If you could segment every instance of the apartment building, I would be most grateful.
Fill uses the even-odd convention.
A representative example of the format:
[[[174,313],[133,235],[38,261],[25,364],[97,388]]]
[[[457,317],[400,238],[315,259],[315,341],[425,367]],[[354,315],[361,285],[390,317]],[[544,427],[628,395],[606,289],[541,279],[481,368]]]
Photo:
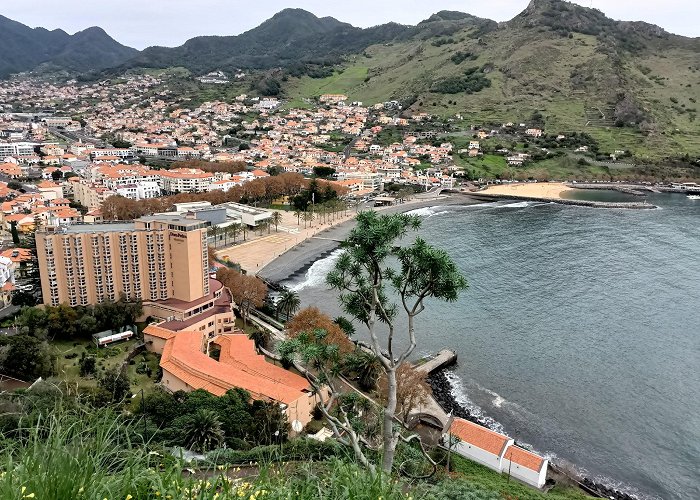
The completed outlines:
[[[25,142],[0,142],[0,157],[4,158],[5,157],[10,156],[14,157],[21,156],[27,156],[35,154],[35,147],[39,145],[35,143]]]
[[[161,196],[161,190],[159,184],[154,181],[142,181],[131,184],[128,184],[117,188],[117,194],[124,197],[138,201],[141,200],[155,198]]]
[[[179,216],[158,215],[141,218],[129,223],[80,224],[55,228],[42,228],[36,235],[38,257],[44,303],[48,305],[68,304],[72,306],[93,304],[124,297],[131,300],[143,300],[149,315],[183,319],[190,315],[201,313],[210,296],[210,287],[207,239],[208,222]],[[169,310],[159,314],[161,306]]]
[[[209,187],[216,179],[215,174],[205,172],[199,169],[180,168],[163,171],[159,171],[162,189],[167,193],[196,193],[209,191]]]
[[[118,194],[114,191],[104,186],[89,183],[75,182],[73,185],[73,197],[76,202],[88,208],[88,210],[93,210],[101,207],[104,201],[109,197]]]

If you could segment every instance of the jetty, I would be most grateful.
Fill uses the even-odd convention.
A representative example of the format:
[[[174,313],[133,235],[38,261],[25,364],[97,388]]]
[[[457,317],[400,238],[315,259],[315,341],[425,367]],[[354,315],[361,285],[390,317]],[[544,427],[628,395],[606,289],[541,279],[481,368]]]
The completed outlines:
[[[439,404],[432,394],[425,403],[414,409],[409,415],[407,427],[411,430],[420,424],[429,426],[442,432],[449,426],[450,421],[450,417]],[[423,372],[427,376],[433,373],[453,364],[457,361],[457,352],[447,349],[443,349],[435,355],[431,357],[426,361],[417,363],[414,367],[418,371]]]
[[[559,198],[544,198],[512,195],[500,194],[493,194],[482,192],[477,192],[480,199],[490,199],[491,201],[506,200],[510,200],[531,202],[554,203],[564,205],[589,207],[594,208],[632,209],[642,210],[657,209],[657,206],[646,202],[605,202],[585,200],[579,200]]]
[[[455,351],[447,349],[443,349],[434,356],[430,358],[426,361],[415,366],[416,370],[424,372],[429,375],[450,365],[454,364],[457,360],[457,354]]]

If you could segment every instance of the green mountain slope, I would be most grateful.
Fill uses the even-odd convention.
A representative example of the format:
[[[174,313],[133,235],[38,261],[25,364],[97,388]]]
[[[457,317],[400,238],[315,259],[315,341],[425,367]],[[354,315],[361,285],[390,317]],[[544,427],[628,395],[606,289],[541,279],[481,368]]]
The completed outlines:
[[[93,27],[72,35],[60,30],[49,31],[43,28],[31,28],[0,15],[0,32],[2,32],[2,50],[0,50],[0,78],[4,78],[14,73],[33,70],[38,68],[79,72],[103,69],[117,65],[134,56],[138,51],[120,44],[107,35],[101,28]]]
[[[556,0],[535,0],[516,18],[493,29],[490,25],[467,26],[445,37],[412,37],[369,47],[362,54],[349,58],[340,74],[321,80],[306,78],[290,80],[285,90],[290,98],[310,97],[322,92],[346,92],[351,99],[371,104],[389,100],[399,100],[410,105],[411,110],[449,116],[459,112],[470,123],[526,122],[537,110],[544,115],[546,128],[553,132],[588,131],[609,149],[631,149],[640,156],[652,158],[680,154],[700,155],[700,122],[697,117],[697,102],[700,98],[700,39],[690,39],[670,34],[653,25],[612,21],[598,11]],[[470,79],[464,72],[475,69],[491,82],[489,86],[472,93],[461,89]],[[365,79],[343,78],[347,74],[365,74]]]

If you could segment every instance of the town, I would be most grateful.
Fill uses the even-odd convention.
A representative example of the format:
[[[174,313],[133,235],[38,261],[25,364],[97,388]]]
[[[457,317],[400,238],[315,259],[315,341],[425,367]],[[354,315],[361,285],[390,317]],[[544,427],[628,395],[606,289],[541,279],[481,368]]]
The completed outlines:
[[[578,162],[616,162],[628,155],[624,150],[602,155],[586,134],[548,133],[536,115],[531,122],[464,126],[460,116],[447,120],[424,113],[406,114],[397,100],[368,106],[340,94],[323,94],[304,108],[288,108],[284,100],[240,95],[232,102],[191,102],[177,98],[158,77],[138,74],[115,82],[48,84],[24,78],[0,82],[0,179],[0,223],[4,235],[0,269],[3,308],[0,315],[13,360],[0,376],[6,387],[30,388],[37,379],[55,376],[101,389],[97,400],[112,402],[140,389],[142,401],[131,404],[135,411],[144,411],[152,398],[201,391],[220,398],[237,389],[263,403],[277,435],[344,438],[325,405],[337,396],[332,388],[315,386],[303,367],[276,353],[304,317],[306,327],[352,328],[312,308],[299,311],[299,295],[257,273],[292,247],[367,210],[381,212],[438,198],[441,192],[472,192],[493,183],[532,179],[534,173],[522,167],[558,154],[577,155]],[[423,434],[425,440],[492,469],[540,489],[554,485],[548,460],[516,444],[514,440],[468,419],[446,414],[433,399],[424,379],[429,373],[412,367],[404,377],[423,373],[412,406],[403,409],[402,424]],[[34,351],[25,354],[17,343],[40,330],[53,342],[34,344]],[[372,394],[380,388],[374,380],[351,387],[359,394]],[[502,167],[496,177],[474,167],[495,161]],[[53,360],[58,349],[58,360],[28,367],[23,355]],[[208,451],[213,443],[187,441],[193,450]],[[359,359],[369,355],[359,344],[347,348]],[[345,368],[347,378],[362,377],[358,368]],[[218,73],[201,83],[220,84]],[[283,418],[270,411],[282,407]],[[273,443],[269,436],[256,444]]]

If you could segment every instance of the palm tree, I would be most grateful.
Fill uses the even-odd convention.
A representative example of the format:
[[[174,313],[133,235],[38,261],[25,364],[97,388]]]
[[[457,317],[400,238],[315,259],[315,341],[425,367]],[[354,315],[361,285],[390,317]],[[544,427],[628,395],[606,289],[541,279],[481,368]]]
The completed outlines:
[[[293,314],[298,310],[301,304],[300,299],[298,293],[293,290],[285,289],[280,298],[277,304],[277,308],[278,320],[279,318],[279,312],[285,312],[287,322]]]
[[[298,209],[294,211],[294,215],[297,217],[298,221],[298,225],[300,225],[300,219],[302,215],[302,211],[301,211]]]
[[[230,230],[233,237],[234,243],[235,244],[236,243],[236,239],[238,235],[241,231],[241,225],[237,223],[235,223],[230,226]]]
[[[220,231],[219,227],[215,225],[208,230],[208,235],[209,237],[213,237],[214,241],[214,245],[215,249],[218,245],[217,244],[217,236],[219,235]]]
[[[278,226],[279,224],[282,220],[282,216],[280,212],[276,211],[274,212],[273,212],[271,217],[271,221],[275,226],[276,233],[278,230]]]
[[[217,447],[223,442],[224,434],[221,423],[216,412],[208,409],[199,409],[184,425],[182,430],[184,439],[186,446],[192,450],[199,452],[205,452]]]
[[[346,358],[345,364],[346,368],[357,376],[358,384],[363,391],[371,391],[376,387],[381,371],[381,364],[378,358],[371,353],[359,349]]]
[[[305,211],[304,213],[303,211],[302,219],[304,220],[305,224],[305,229],[307,226],[307,222],[308,222],[310,226],[312,222],[315,218],[315,214],[313,212],[309,211]]]

